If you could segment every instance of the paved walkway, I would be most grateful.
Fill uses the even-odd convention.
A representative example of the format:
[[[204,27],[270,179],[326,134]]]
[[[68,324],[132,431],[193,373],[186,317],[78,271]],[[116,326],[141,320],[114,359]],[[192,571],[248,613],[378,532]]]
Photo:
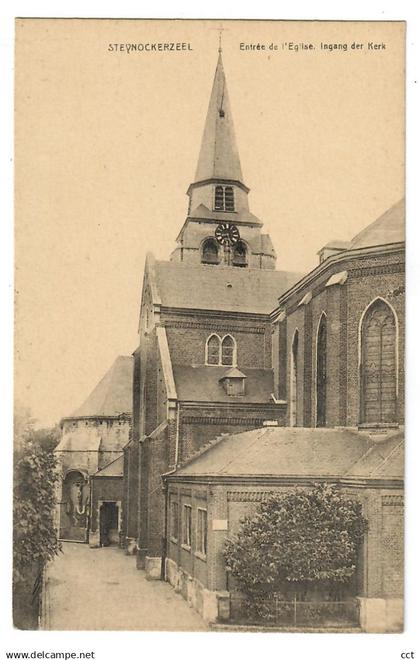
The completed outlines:
[[[44,603],[43,629],[52,630],[71,630],[206,631],[207,627],[199,615],[189,607],[185,600],[166,583],[146,580],[143,571],[136,570],[135,557],[126,556],[122,550],[114,547],[91,549],[87,545],[74,543],[63,543],[63,552],[48,566]]]

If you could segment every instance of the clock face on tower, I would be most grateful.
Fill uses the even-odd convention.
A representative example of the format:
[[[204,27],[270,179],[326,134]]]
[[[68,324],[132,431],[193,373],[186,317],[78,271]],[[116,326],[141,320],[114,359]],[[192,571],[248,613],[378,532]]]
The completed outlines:
[[[226,246],[233,245],[238,242],[239,238],[240,238],[239,231],[235,225],[230,223],[220,223],[215,232],[216,240],[222,245]]]

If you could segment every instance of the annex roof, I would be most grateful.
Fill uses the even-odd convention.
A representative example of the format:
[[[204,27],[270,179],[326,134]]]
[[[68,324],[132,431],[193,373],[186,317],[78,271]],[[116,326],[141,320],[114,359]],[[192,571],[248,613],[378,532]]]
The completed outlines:
[[[367,435],[354,429],[334,428],[328,429],[273,427],[268,427],[219,438],[218,442],[176,471],[176,476],[278,476],[301,477],[335,477],[339,478],[344,476],[382,478],[402,478],[402,465],[397,461],[391,460],[402,440],[402,431],[390,435],[388,439],[376,444],[372,443]],[[389,469],[384,468],[388,461]]]
[[[64,434],[54,451],[58,452],[62,451],[67,452],[98,452],[100,448],[101,439],[93,428],[87,427],[83,435],[70,433]]]
[[[246,391],[245,395],[232,396],[227,394],[220,380],[227,375],[227,366],[187,366],[173,365],[173,372],[179,401],[194,401],[210,403],[222,402],[231,403],[273,403],[271,396],[274,386],[273,370],[269,369],[260,369],[240,368],[246,378]]]
[[[132,356],[119,356],[82,405],[69,416],[70,418],[87,417],[105,417],[118,416],[122,414],[131,414],[132,406],[132,382],[133,360]]]
[[[300,279],[301,274],[284,271],[200,265],[194,266],[182,263],[162,261],[156,261],[154,268],[157,289],[161,304],[166,307],[239,312],[261,314],[268,314],[276,307],[278,297]]]

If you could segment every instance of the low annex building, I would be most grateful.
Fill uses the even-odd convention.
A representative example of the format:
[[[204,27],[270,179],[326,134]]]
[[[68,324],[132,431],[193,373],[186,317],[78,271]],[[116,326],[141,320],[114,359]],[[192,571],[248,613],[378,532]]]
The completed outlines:
[[[403,432],[397,428],[380,435],[354,429],[266,428],[220,438],[181,468],[164,477],[168,500],[166,578],[208,621],[230,619],[231,594],[235,603],[237,587],[226,571],[223,555],[226,538],[233,538],[239,529],[241,519],[256,512],[259,503],[273,493],[285,493],[296,487],[306,488],[320,482],[338,484],[349,496],[360,499],[369,526],[356,579],[350,586],[348,596],[359,597],[362,627],[369,630],[383,631],[400,630],[402,623],[403,560],[403,521],[402,510],[404,457],[403,452]]]
[[[132,394],[132,373],[133,357],[120,355],[83,404],[72,415],[61,419],[61,439],[55,450],[59,465],[61,479],[59,485],[57,521],[60,539],[87,542],[89,538],[89,524],[93,524],[91,540],[97,544],[97,507],[93,515],[91,504],[91,478],[102,473],[106,467],[122,457],[123,447],[128,442],[131,428]],[[118,476],[114,474],[113,478],[118,480],[118,485],[109,481],[103,482],[111,487],[108,495],[106,486],[101,492],[101,499],[118,503],[121,509],[122,491],[122,473]],[[120,509],[116,516],[121,519]],[[94,493],[99,492],[99,484]]]

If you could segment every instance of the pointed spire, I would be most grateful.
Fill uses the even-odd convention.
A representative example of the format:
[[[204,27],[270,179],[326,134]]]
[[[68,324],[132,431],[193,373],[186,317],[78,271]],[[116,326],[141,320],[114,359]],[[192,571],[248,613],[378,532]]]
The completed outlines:
[[[242,173],[236,141],[228,93],[222,59],[221,44],[219,42],[219,54],[204,130],[196,173],[195,182],[211,179],[223,179],[234,180],[242,182]]]

